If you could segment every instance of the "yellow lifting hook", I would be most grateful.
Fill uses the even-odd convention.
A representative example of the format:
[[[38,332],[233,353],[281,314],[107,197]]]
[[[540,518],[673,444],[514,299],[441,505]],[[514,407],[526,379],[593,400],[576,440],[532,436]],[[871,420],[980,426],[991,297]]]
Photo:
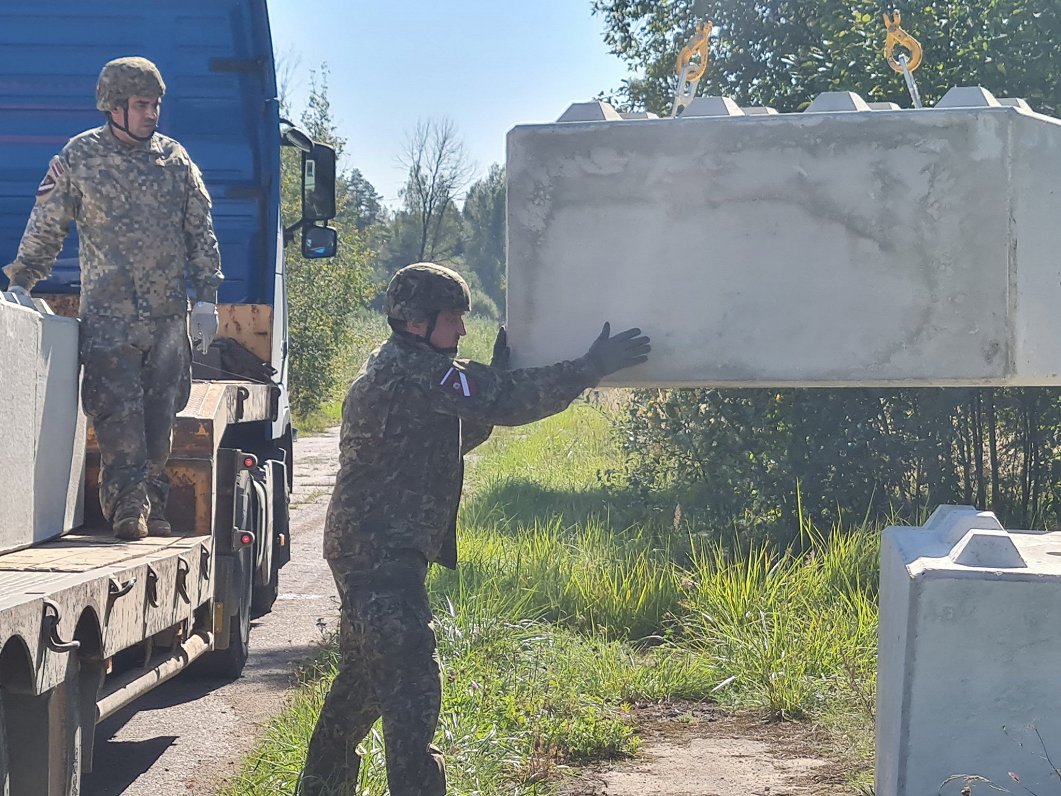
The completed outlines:
[[[676,72],[680,76],[684,73],[684,79],[690,82],[700,81],[706,71],[709,61],[709,39],[714,24],[710,21],[702,21],[697,23],[696,34],[680,51],[676,64]],[[700,56],[699,65],[691,66],[692,57],[698,52]]]
[[[883,16],[887,31],[887,35],[884,50],[884,55],[892,69],[902,74],[906,71],[900,60],[895,57],[894,53],[895,47],[904,47],[911,53],[906,65],[909,72],[915,71],[921,65],[923,54],[921,44],[913,37],[901,28],[901,15],[899,10],[895,10],[893,16],[886,13]]]
[[[709,62],[709,38],[714,26],[711,21],[701,21],[697,23],[695,36],[680,51],[676,64],[678,76],[677,86],[671,112],[672,119],[693,100],[698,84],[705,73]],[[698,64],[692,62],[693,56],[700,55]]]

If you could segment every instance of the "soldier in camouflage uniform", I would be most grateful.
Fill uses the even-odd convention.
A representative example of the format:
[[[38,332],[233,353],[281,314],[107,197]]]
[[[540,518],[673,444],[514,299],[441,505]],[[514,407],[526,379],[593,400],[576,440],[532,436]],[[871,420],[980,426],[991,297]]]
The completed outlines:
[[[204,352],[217,330],[216,296],[222,277],[217,241],[212,226],[209,196],[198,169],[181,144],[154,131],[166,86],[154,63],[136,56],[107,62],[97,83],[97,107],[107,115],[107,124],[76,136],[49,162],[15,260],[3,269],[14,291],[26,293],[49,275],[72,222],[76,222],[80,241],[82,404],[92,420],[101,455],[100,503],[117,536],[128,539],[171,532],[164,514],[169,487],[164,468],[170,452],[173,419],[188,401],[191,379],[186,274],[198,300],[190,318],[198,343]]]
[[[456,568],[456,518],[463,477],[463,455],[488,438],[493,426],[525,424],[564,410],[576,396],[606,375],[646,360],[650,341],[634,328],[611,338],[607,324],[585,357],[544,367],[509,371],[504,329],[499,333],[491,366],[455,358],[471,296],[464,280],[452,270],[426,262],[400,269],[388,287],[386,305],[393,335],[369,357],[344,401],[340,447],[340,469],[327,515],[324,548],[342,599],[340,639],[342,662],[311,739],[301,785],[302,794],[349,794],[357,784],[360,761],[355,749],[379,717],[383,718],[389,787],[392,796],[441,796],[447,791],[442,754],[432,744],[441,702],[440,666],[425,581],[429,563]]]

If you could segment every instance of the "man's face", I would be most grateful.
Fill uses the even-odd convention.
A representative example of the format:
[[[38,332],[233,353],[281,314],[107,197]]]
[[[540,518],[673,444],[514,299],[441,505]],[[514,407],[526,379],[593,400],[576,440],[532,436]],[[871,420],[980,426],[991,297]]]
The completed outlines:
[[[466,329],[463,322],[463,312],[448,311],[439,313],[434,329],[429,342],[438,349],[456,352],[460,338],[466,335]]]
[[[434,329],[428,342],[437,349],[450,352],[456,353],[460,338],[466,335],[466,331],[463,321],[464,312],[456,311],[443,311],[438,314]],[[428,326],[428,321],[406,322],[406,329],[413,334],[426,338]]]
[[[123,107],[114,107],[111,112],[113,119],[124,126],[132,133],[140,138],[148,138],[154,133],[159,119],[161,101],[160,97],[140,96],[132,96],[128,102],[128,114]],[[127,143],[136,143],[121,130],[114,130],[116,136]]]

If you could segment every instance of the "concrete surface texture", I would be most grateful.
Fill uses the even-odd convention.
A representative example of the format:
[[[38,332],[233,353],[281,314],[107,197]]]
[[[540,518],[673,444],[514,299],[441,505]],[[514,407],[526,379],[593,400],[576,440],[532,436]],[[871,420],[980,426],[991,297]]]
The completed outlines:
[[[1061,694],[1056,687],[1055,661],[1061,657],[1061,643],[1056,608],[1061,600],[1061,532],[1005,531],[993,514],[965,506],[941,506],[922,528],[890,527],[883,533],[881,561],[877,717],[876,796],[919,796],[927,793],[958,794],[971,777],[985,778],[1000,788],[1014,788],[1014,775],[1028,792],[1044,793],[1055,787],[1057,775],[1050,760],[1061,760]]]
[[[1061,385],[1061,337],[1056,307],[1061,305],[1061,196],[1054,190],[1061,173],[1061,121],[1032,112],[1019,103],[998,101],[983,89],[958,88],[934,109],[874,111],[854,93],[823,94],[805,113],[763,114],[713,98],[698,98],[679,119],[616,120],[604,109],[578,106],[567,117],[601,119],[515,127],[508,136],[508,328],[515,366],[537,365],[582,354],[606,319],[617,329],[638,325],[653,338],[654,354],[645,365],[618,373],[613,384],[694,386]]]
[[[0,468],[4,481],[3,498],[0,502],[0,553],[55,537],[80,524],[83,513],[83,486],[85,423],[78,399],[78,321],[51,315],[43,305],[35,305],[28,300],[19,301],[13,294],[0,293],[0,414]]]

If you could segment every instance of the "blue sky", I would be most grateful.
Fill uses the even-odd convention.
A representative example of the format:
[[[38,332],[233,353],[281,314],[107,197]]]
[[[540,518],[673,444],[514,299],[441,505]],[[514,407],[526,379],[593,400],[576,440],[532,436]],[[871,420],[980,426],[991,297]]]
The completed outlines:
[[[484,175],[491,162],[503,163],[506,132],[517,124],[554,121],[572,102],[591,100],[597,93],[619,87],[628,70],[618,58],[609,54],[603,40],[603,19],[590,14],[590,0],[420,0],[361,2],[354,0],[270,0],[270,17],[275,50],[282,63],[297,64],[289,89],[294,109],[303,108],[311,71],[326,62],[330,70],[329,97],[340,134],[348,140],[345,166],[358,167],[389,205],[395,205],[404,176],[396,161],[408,134],[420,120],[448,117],[455,125],[470,158]]]

